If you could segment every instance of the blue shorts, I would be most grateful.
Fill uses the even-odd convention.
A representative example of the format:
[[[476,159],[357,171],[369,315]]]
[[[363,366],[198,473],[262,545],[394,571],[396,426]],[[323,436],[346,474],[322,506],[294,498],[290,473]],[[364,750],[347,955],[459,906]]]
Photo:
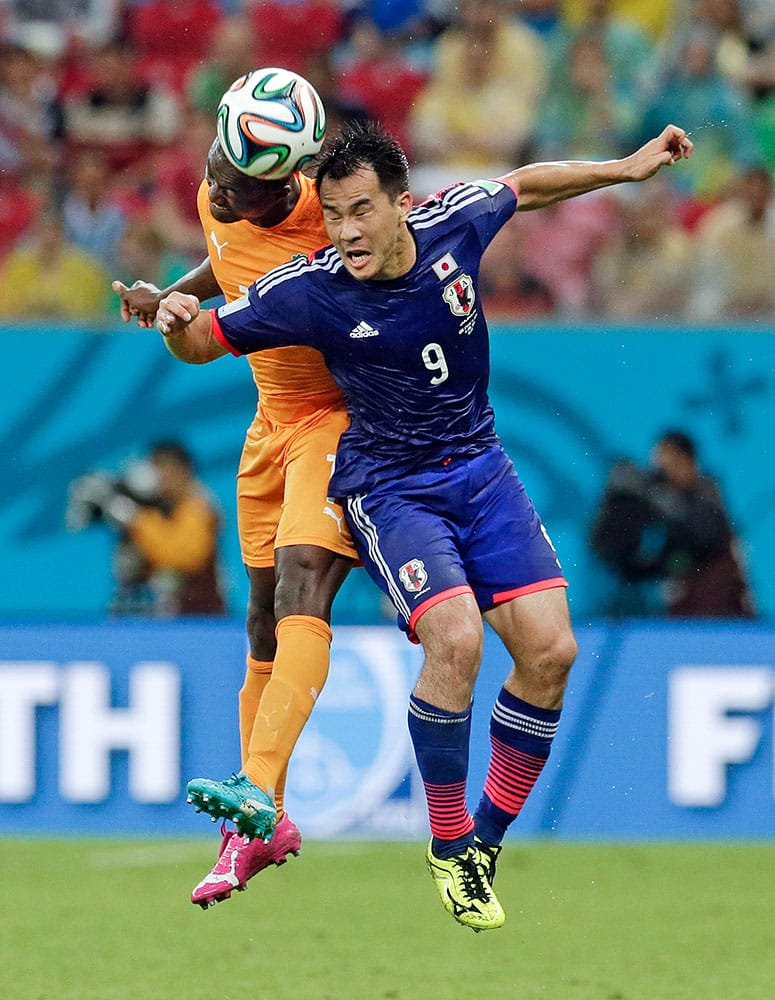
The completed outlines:
[[[415,625],[422,614],[437,603],[462,593],[472,593],[482,611],[524,594],[567,585],[552,544],[506,453],[499,447],[492,447],[477,457],[456,459],[385,483],[367,493],[347,497],[344,507],[348,526],[363,565],[397,610],[399,626],[416,642]]]

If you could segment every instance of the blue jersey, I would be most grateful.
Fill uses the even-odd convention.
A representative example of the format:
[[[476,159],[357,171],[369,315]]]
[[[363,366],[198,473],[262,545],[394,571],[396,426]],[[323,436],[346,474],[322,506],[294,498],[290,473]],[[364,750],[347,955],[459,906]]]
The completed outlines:
[[[318,348],[344,395],[352,423],[340,440],[330,494],[338,498],[366,491],[381,481],[454,458],[479,454],[496,442],[493,413],[488,397],[489,363],[488,332],[477,289],[481,256],[497,232],[516,210],[516,192],[501,181],[482,181],[454,186],[411,210],[408,223],[417,251],[416,263],[407,274],[389,281],[359,280],[349,274],[332,245],[274,270],[253,284],[246,296],[215,311],[214,334],[236,355],[279,346],[302,345]]]

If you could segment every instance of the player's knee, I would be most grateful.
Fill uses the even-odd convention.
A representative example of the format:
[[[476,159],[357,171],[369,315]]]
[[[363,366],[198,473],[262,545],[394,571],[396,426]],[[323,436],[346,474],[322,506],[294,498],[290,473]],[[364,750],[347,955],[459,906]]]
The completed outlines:
[[[571,629],[559,631],[553,640],[550,653],[550,659],[558,676],[565,680],[576,658],[578,650],[578,645]]]
[[[426,656],[426,665],[449,677],[451,683],[473,685],[480,666],[483,647],[483,631],[480,618],[445,617],[442,629],[435,621],[429,629],[424,617],[419,620],[417,630],[422,642]]]
[[[273,660],[276,648],[275,632],[276,624],[274,613],[256,602],[249,601],[246,619],[246,628],[251,655],[258,660],[263,661]]]
[[[571,629],[559,629],[546,636],[542,644],[534,650],[534,654],[526,665],[533,677],[534,681],[544,688],[547,694],[564,690],[570,670],[577,654],[577,643]]]
[[[321,599],[321,595],[316,589],[316,578],[314,574],[305,570],[299,569],[292,573],[285,573],[279,577],[275,591],[274,610],[275,617],[278,621],[290,615],[309,615],[317,617],[326,617],[321,612],[322,606],[326,603]]]
[[[274,602],[274,615],[277,621],[289,615],[307,615],[329,621],[334,597],[338,588],[339,581],[324,573],[320,573],[316,568],[298,565],[279,574],[275,589]]]

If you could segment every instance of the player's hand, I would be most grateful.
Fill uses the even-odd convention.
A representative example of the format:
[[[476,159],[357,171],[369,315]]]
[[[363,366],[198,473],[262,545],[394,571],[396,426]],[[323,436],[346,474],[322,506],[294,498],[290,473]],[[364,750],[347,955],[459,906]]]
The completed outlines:
[[[159,303],[162,297],[161,289],[150,283],[136,280],[130,288],[122,282],[115,279],[112,283],[112,289],[121,298],[121,315],[124,322],[129,322],[132,317],[136,317],[138,326],[145,328],[153,328]]]
[[[673,164],[682,159],[688,159],[694,147],[685,130],[671,124],[666,127],[659,136],[651,140],[630,156],[627,161],[631,171],[631,179],[635,181],[642,181],[654,175],[661,167]]]
[[[185,331],[186,327],[200,314],[200,303],[198,297],[178,292],[173,292],[161,300],[156,315],[156,328],[165,336],[175,336]]]

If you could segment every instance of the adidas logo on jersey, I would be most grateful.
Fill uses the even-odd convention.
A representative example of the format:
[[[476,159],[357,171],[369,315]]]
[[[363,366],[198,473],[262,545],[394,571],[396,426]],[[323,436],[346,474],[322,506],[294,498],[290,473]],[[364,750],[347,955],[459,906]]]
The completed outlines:
[[[361,321],[356,327],[352,329],[349,335],[351,338],[358,339],[379,336],[379,331],[374,328],[365,321]]]

